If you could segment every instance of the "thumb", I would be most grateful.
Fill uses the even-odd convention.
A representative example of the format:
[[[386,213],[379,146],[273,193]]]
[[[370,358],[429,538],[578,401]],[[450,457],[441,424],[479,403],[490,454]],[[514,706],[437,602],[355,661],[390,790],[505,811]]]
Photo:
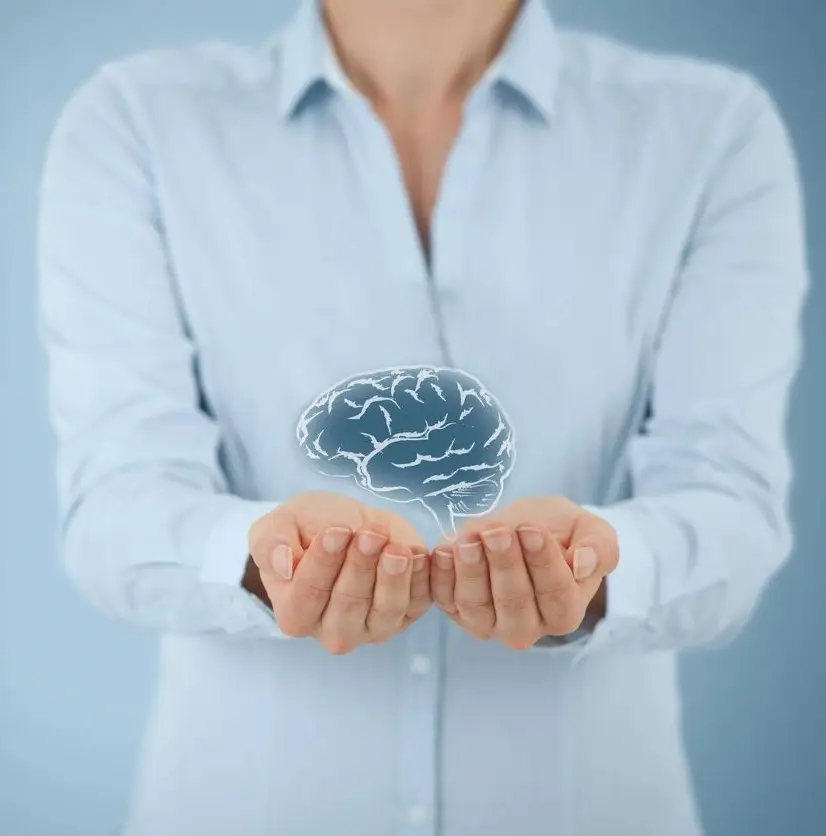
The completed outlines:
[[[279,507],[256,522],[252,527],[249,534],[249,552],[262,576],[269,578],[275,577],[285,581],[292,578],[296,562],[302,556],[303,552],[299,529],[294,515],[287,508]]]
[[[616,532],[608,522],[599,516],[583,510],[575,520],[569,547],[566,551],[565,558],[577,581],[583,581],[592,577],[602,577],[613,572],[618,563],[619,550]]]

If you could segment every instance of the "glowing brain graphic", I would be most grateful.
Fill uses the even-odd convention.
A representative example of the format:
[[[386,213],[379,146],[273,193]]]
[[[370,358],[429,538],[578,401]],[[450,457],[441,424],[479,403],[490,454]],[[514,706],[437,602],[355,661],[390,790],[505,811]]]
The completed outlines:
[[[457,369],[415,366],[382,370],[353,376],[327,389],[303,412],[296,430],[299,444],[316,469],[329,476],[352,478],[363,488],[380,497],[401,502],[420,501],[435,518],[444,534],[455,531],[455,517],[481,515],[495,507],[515,460],[514,429],[496,400],[475,377]]]

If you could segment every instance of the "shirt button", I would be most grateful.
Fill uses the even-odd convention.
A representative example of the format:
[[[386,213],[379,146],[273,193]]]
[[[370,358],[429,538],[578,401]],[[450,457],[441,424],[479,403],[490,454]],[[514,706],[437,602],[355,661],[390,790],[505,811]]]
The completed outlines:
[[[413,826],[421,826],[427,821],[428,815],[427,809],[422,805],[415,804],[409,807],[407,811],[407,819],[409,824]]]
[[[425,675],[429,673],[431,669],[431,660],[426,654],[416,653],[411,656],[409,664],[411,672],[416,675]]]

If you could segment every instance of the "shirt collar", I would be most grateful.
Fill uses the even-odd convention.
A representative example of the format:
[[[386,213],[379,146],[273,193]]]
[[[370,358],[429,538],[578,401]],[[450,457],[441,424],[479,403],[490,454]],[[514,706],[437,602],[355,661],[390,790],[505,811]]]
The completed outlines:
[[[512,91],[546,121],[553,113],[561,55],[556,29],[545,0],[523,0],[523,5],[505,47],[487,73],[485,81]],[[323,18],[320,0],[301,0],[296,13],[281,36],[281,65],[279,111],[283,118],[290,119],[308,98],[312,91],[325,84],[328,89],[348,90],[349,86],[333,49]]]
[[[530,108],[547,121],[553,114],[561,63],[561,49],[556,28],[546,0],[525,0],[506,44],[489,72],[492,82],[515,92]]]
[[[334,52],[324,23],[320,0],[301,0],[296,13],[280,37],[281,55],[279,111],[283,118],[288,119],[296,113],[312,91],[322,84],[335,89],[345,83],[344,76]]]

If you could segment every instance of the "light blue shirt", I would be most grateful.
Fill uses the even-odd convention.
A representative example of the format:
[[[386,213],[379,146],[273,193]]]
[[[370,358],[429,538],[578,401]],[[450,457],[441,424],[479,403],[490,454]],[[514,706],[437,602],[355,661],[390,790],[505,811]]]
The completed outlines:
[[[505,49],[467,102],[464,126],[449,159],[432,221],[432,260],[425,260],[388,133],[339,69],[315,2],[303,2],[294,21],[259,49],[213,44],[136,56],[105,66],[70,99],[53,134],[44,175],[39,236],[41,328],[50,363],[51,410],[58,440],[62,546],[68,572],[101,610],[162,635],[158,686],[125,832],[129,836],[317,836],[328,833],[368,836],[491,836],[505,832],[567,836],[697,836],[700,830],[681,742],[676,651],[729,638],[746,620],[790,551],[785,410],[800,351],[799,318],[807,284],[800,188],[790,140],[770,96],[744,73],[687,59],[651,55],[596,37],[558,30],[540,0],[528,0]],[[478,377],[497,396],[515,426],[519,456],[501,499],[560,493],[603,514],[619,532],[620,565],[608,581],[608,615],[589,638],[566,647],[517,652],[467,636],[434,609],[396,640],[329,657],[314,641],[284,638],[268,613],[240,588],[249,524],[280,501],[306,489],[344,490],[368,502],[375,498],[314,472],[296,444],[295,425],[303,409],[326,387],[359,371],[414,364],[456,366]],[[393,504],[436,540],[428,514]]]

